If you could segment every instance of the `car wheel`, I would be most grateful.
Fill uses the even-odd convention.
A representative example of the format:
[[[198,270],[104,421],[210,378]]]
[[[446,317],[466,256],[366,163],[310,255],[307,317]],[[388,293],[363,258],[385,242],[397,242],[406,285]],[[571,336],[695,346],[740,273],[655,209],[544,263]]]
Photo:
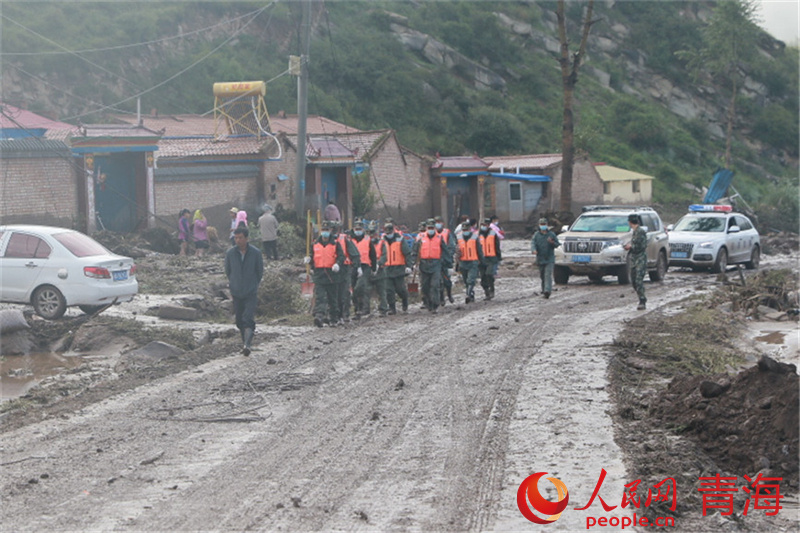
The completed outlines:
[[[661,251],[659,253],[656,265],[656,269],[652,271],[649,271],[649,277],[651,281],[658,282],[662,281],[664,278],[668,268],[666,256],[665,252]]]
[[[750,261],[745,263],[745,267],[750,270],[758,269],[760,264],[760,250],[759,246],[755,246],[752,251]]]
[[[94,313],[107,306],[93,305],[78,305],[79,309],[84,313],[88,315],[94,314]]]
[[[626,285],[630,284],[631,276],[631,258],[629,254],[626,260],[626,264],[623,266],[618,268],[617,273],[617,277],[619,285]]]
[[[570,276],[569,268],[558,266],[554,267],[553,275],[554,283],[562,285],[567,284]]]
[[[728,259],[728,254],[726,248],[722,247],[719,251],[715,262],[712,268],[712,272],[717,273],[721,273],[727,271]]]
[[[66,310],[66,301],[62,293],[56,288],[50,285],[45,285],[36,289],[33,294],[32,303],[36,313],[44,319],[53,320],[61,318],[64,314]]]

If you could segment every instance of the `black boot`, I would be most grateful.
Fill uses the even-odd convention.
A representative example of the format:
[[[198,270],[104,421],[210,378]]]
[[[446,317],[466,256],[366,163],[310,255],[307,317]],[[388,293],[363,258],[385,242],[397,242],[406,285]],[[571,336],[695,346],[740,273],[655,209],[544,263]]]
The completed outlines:
[[[452,287],[447,287],[446,291],[447,293],[448,300],[451,304],[454,303],[454,299],[452,295],[451,288]]]
[[[251,345],[254,334],[254,330],[249,328],[245,328],[243,332],[244,345],[242,351],[242,355],[249,356],[251,352]]]
[[[405,314],[407,312],[408,308],[408,298],[406,297],[405,296],[402,300],[402,310]]]

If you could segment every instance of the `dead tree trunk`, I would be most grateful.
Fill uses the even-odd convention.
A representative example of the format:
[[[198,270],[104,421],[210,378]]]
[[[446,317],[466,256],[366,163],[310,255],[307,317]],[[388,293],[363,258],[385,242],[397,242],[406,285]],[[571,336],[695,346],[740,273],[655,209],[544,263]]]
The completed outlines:
[[[564,0],[559,0],[557,10],[558,27],[561,50],[559,61],[561,69],[563,94],[562,147],[562,167],[559,209],[563,212],[571,211],[572,201],[572,188],[575,148],[574,147],[574,126],[573,103],[574,89],[578,79],[578,70],[585,54],[586,46],[590,29],[593,24],[592,17],[594,0],[588,2],[585,19],[583,24],[582,35],[579,51],[573,54],[572,60],[569,56],[569,42],[567,36]]]

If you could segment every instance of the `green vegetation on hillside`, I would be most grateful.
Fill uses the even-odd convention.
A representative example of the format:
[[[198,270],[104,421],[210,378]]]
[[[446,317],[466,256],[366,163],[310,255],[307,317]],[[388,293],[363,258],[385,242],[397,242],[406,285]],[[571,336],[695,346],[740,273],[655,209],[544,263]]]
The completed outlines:
[[[544,39],[558,40],[553,27],[555,2],[349,2],[315,3],[310,68],[309,111],[364,129],[394,128],[403,144],[420,153],[454,155],[474,152],[483,155],[561,152],[561,84],[556,56],[544,48]],[[212,84],[218,81],[270,79],[266,101],[271,112],[295,113],[297,91],[295,78],[286,75],[289,54],[298,54],[299,3],[205,2],[59,3],[6,2],[3,7],[2,35],[4,102],[76,121],[101,122],[103,106],[118,104],[105,111],[136,111],[135,95],[140,93],[144,112],[156,107],[160,113],[206,113],[213,107]],[[684,93],[699,97],[700,87],[676,52],[701,46],[704,15],[714,4],[674,1],[597,3],[586,64],[576,91],[576,147],[593,159],[656,176],[656,203],[684,203],[698,199],[680,184],[707,185],[724,154],[724,139],[711,132],[708,116],[684,119],[653,98],[653,91],[634,91],[629,64],[639,65],[638,82],[658,77]],[[742,69],[762,91],[748,89],[740,94],[733,146],[734,186],[752,206],[773,207],[777,195],[796,216],[781,226],[797,230],[797,194],[785,194],[798,188],[798,50],[781,48],[762,37],[765,53]],[[401,16],[408,28],[426,34],[503,77],[506,90],[477,90],[466,72],[434,63],[403,45],[391,30]],[[582,3],[568,4],[570,38],[577,41]],[[724,110],[725,102],[713,95],[714,85],[704,92],[706,109]],[[497,14],[531,27],[531,33],[513,33]],[[593,70],[608,74],[608,85],[601,83]]]

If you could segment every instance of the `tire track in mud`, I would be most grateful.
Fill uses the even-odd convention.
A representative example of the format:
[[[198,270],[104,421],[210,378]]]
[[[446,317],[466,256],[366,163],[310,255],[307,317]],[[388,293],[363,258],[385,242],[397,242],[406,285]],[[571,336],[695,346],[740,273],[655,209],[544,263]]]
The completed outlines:
[[[508,466],[509,438],[515,447],[525,446],[525,438],[514,437],[520,392],[530,386],[533,363],[569,364],[560,356],[549,362],[540,359],[548,341],[560,335],[577,335],[566,316],[618,306],[618,286],[574,287],[556,292],[551,300],[534,299],[525,279],[500,280],[497,300],[454,309],[449,305],[436,317],[420,312],[367,321],[353,328],[306,330],[303,337],[286,336],[273,343],[260,345],[250,359],[234,358],[208,363],[193,372],[167,378],[112,399],[80,415],[56,423],[60,429],[49,434],[48,422],[4,434],[4,445],[31,454],[52,454],[45,467],[57,475],[32,487],[24,486],[28,468],[16,465],[4,467],[3,497],[8,526],[17,529],[109,529],[124,527],[145,530],[200,529],[337,530],[341,529],[386,530],[486,530],[497,526],[498,513],[505,525],[515,500],[507,497],[523,464]],[[150,419],[155,410],[207,402],[212,398],[242,402],[245,396],[265,399],[264,420],[235,424],[178,422]],[[548,390],[524,397],[537,408],[547,408]],[[161,450],[164,454],[149,465],[139,463]],[[276,365],[265,365],[267,358],[279,359]],[[581,305],[590,298],[594,306]]]

